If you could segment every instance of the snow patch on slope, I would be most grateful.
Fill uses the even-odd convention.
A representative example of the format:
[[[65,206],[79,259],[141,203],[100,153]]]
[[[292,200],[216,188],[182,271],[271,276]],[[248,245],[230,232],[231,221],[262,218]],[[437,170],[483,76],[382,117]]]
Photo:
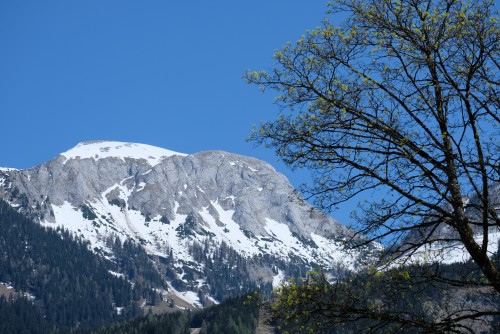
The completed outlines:
[[[198,212],[208,226],[210,232],[214,234],[217,239],[225,242],[241,254],[248,256],[259,254],[260,252],[259,248],[255,246],[243,232],[238,224],[233,219],[234,210],[224,210],[217,201],[211,201],[212,208],[215,208],[218,214],[219,220],[224,225],[220,226],[211,214],[206,206],[202,211]]]
[[[412,254],[410,258],[407,258],[403,255],[388,266],[393,267],[405,264],[433,263],[437,262],[446,264],[457,263],[464,263],[470,260],[471,258],[468,252],[463,244],[458,242],[436,242],[432,244],[427,244],[419,248]],[[490,232],[488,235],[488,256],[491,257],[498,251],[500,238],[500,232]],[[478,244],[482,244],[483,235],[478,233],[474,238]]]
[[[349,268],[353,269],[356,264],[357,252],[346,256],[346,251],[341,243],[333,241],[315,234],[311,234],[310,244],[304,243],[294,235],[287,224],[281,223],[267,217],[264,229],[269,235],[262,235],[252,236],[245,232],[233,219],[234,210],[224,210],[217,201],[212,201],[211,205],[217,212],[219,220],[223,225],[219,225],[206,206],[202,211],[198,212],[203,219],[210,231],[215,235],[215,239],[224,241],[239,253],[249,257],[267,252],[284,259],[290,259],[290,254],[301,257],[310,262],[314,262],[322,265],[326,267],[330,267],[335,264],[341,264]]]
[[[282,270],[278,270],[278,274],[274,276],[273,275],[273,280],[272,285],[274,290],[275,289],[282,285],[284,283],[285,279],[285,275],[283,271]]]
[[[73,148],[61,154],[63,156],[67,159],[65,162],[70,159],[88,159],[92,158],[96,160],[112,157],[125,160],[125,158],[144,159],[152,166],[156,165],[161,162],[162,159],[175,155],[186,156],[186,154],[176,152],[153,146],[144,144],[108,141],[92,141],[80,143]]]
[[[186,221],[187,215],[176,213],[175,218],[166,223],[162,223],[162,217],[158,215],[147,221],[145,216],[139,211],[133,209],[128,206],[128,199],[131,195],[131,190],[121,184],[116,184],[103,192],[100,199],[84,204],[91,211],[96,215],[93,219],[87,219],[83,213],[83,208],[75,207],[66,201],[60,206],[52,205],[53,210],[57,224],[62,225],[79,236],[91,242],[92,247],[97,247],[108,253],[104,238],[112,233],[123,240],[129,238],[141,243],[149,254],[164,256],[171,250],[175,258],[187,261],[194,261],[188,250],[193,241],[203,244],[207,240],[216,240],[217,244],[224,242],[246,258],[265,253],[269,253],[283,259],[291,260],[294,256],[298,256],[311,263],[317,263],[326,267],[331,267],[336,263],[352,268],[355,264],[358,253],[354,252],[347,256],[341,242],[331,240],[312,233],[309,240],[300,240],[296,234],[292,232],[287,224],[278,222],[266,217],[264,229],[267,233],[263,235],[254,235],[250,232],[242,229],[238,223],[233,220],[234,210],[224,210],[218,201],[211,201],[210,205],[197,212],[202,219],[198,224],[207,232],[203,233],[194,233],[188,238],[181,236],[179,233]],[[107,196],[111,191],[118,192],[118,197],[124,201],[124,206],[114,205],[108,202]],[[176,201],[173,205],[177,208],[179,204]]]
[[[18,169],[14,168],[10,168],[0,167],[0,172],[7,172],[14,171],[18,171]]]

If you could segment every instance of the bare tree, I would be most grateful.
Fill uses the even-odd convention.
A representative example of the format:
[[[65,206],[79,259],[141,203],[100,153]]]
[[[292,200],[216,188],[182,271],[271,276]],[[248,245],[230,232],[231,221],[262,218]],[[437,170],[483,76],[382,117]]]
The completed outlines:
[[[402,263],[424,247],[460,247],[470,256],[484,278],[481,284],[469,279],[455,281],[436,275],[434,279],[457,285],[489,286],[495,294],[500,294],[500,272],[492,256],[492,232],[499,232],[500,126],[500,27],[493,1],[419,0],[336,0],[329,3],[329,12],[347,17],[340,25],[334,26],[327,20],[318,28],[308,32],[294,44],[287,45],[275,53],[276,67],[270,71],[246,72],[246,79],[264,90],[271,89],[278,91],[277,102],[282,108],[277,119],[260,125],[251,136],[252,141],[273,147],[280,158],[292,167],[305,167],[312,171],[314,182],[307,190],[322,208],[329,209],[364,192],[373,192],[378,198],[359,205],[357,231],[367,237],[367,243],[383,240],[393,252],[390,260]]]

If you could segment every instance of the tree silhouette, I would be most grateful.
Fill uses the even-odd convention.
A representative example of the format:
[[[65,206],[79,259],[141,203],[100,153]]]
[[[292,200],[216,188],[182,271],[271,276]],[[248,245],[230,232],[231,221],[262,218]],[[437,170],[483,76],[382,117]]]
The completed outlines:
[[[283,161],[293,167],[304,167],[311,170],[314,181],[306,190],[322,208],[329,210],[363,192],[377,194],[373,200],[360,204],[357,211],[357,231],[367,237],[365,244],[384,240],[390,250],[390,256],[384,257],[386,268],[411,263],[417,253],[430,255],[430,262],[438,260],[437,253],[449,254],[451,247],[466,252],[481,273],[481,279],[475,280],[468,276],[451,278],[438,272],[423,276],[419,282],[440,281],[453,286],[489,288],[494,294],[500,294],[500,273],[492,255],[497,246],[489,236],[499,228],[500,187],[498,183],[500,174],[499,156],[500,104],[500,29],[493,1],[416,0],[336,0],[329,3],[329,13],[348,15],[340,26],[333,26],[327,19],[320,27],[308,32],[294,44],[289,44],[275,53],[276,67],[270,71],[246,72],[247,82],[258,85],[262,90],[272,89],[278,91],[277,102],[282,108],[276,120],[263,123],[252,133],[251,140],[274,148]],[[449,322],[447,331],[459,327],[457,319],[464,314],[458,313],[442,318]],[[421,324],[435,321],[423,319]]]

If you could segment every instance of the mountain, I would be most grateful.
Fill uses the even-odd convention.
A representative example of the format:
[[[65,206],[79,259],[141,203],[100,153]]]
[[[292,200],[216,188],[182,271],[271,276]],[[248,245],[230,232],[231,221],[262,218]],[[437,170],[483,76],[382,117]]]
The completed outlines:
[[[411,253],[411,262],[416,263],[434,263],[449,264],[461,262],[462,263],[469,261],[471,258],[469,253],[461,241],[458,232],[446,224],[443,223],[436,226],[431,226],[417,230],[414,230],[410,233],[397,245],[389,253],[392,257],[403,256],[401,261],[396,261],[396,264],[407,262],[406,256]],[[463,198],[466,205],[465,212],[469,218],[478,221],[482,220],[481,212],[477,209],[481,206],[479,195],[474,194]],[[488,242],[487,253],[490,258],[496,256],[499,250],[500,242],[500,230],[493,222],[488,230]],[[491,206],[500,216],[500,183],[496,182],[491,184],[488,190],[490,195]],[[473,226],[474,238],[479,245],[482,245],[484,232],[481,225]]]
[[[206,151],[188,155],[143,144],[102,141],[81,143],[47,162],[29,169],[21,170],[6,168],[0,169],[0,196],[16,209],[46,227],[62,227],[78,237],[89,242],[94,252],[117,263],[124,262],[113,246],[115,241],[131,240],[143,247],[170,286],[170,290],[193,304],[234,296],[258,288],[269,290],[288,276],[299,276],[312,267],[320,266],[334,274],[339,268],[355,269],[373,261],[379,248],[375,247],[347,251],[345,245],[355,241],[353,232],[326,214],[308,204],[290,184],[286,178],[267,163],[253,158],[221,151]]]
[[[157,297],[156,287],[161,286],[161,277],[148,262],[144,252],[129,243],[113,245],[118,253],[127,253],[128,257],[142,261],[133,265],[129,264],[125,267],[134,269],[134,273],[126,270],[128,276],[115,274],[119,267],[90,251],[86,242],[80,239],[74,238],[70,232],[59,229],[48,229],[32,221],[12,208],[9,204],[0,199],[0,333],[53,333],[50,328],[57,327],[61,333],[68,332],[73,328],[90,328],[130,318],[142,314],[141,306],[145,298],[151,300]],[[131,281],[136,281],[132,286]]]

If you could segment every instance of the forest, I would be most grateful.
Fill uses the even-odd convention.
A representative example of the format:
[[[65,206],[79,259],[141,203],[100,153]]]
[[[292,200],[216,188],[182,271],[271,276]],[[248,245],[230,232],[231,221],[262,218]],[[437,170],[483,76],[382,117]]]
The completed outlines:
[[[194,246],[192,252],[198,260],[208,262],[207,274],[214,287],[212,292],[227,300],[223,304],[196,311],[181,311],[159,315],[150,314],[144,317],[140,302],[153,305],[162,298],[154,288],[167,288],[163,279],[142,247],[129,241],[121,242],[118,238],[108,237],[107,244],[118,260],[108,261],[89,250],[88,244],[60,228],[53,229],[45,228],[22,215],[4,201],[0,200],[0,282],[11,287],[9,296],[0,295],[0,333],[7,333],[145,333],[189,333],[189,327],[201,328],[201,333],[254,333],[259,313],[258,302],[247,303],[247,297],[241,297],[242,290],[227,290],[227,286],[233,286],[234,280],[244,277],[244,272],[234,275],[228,273],[233,265],[241,264],[242,258],[225,245],[216,253],[213,262],[201,255],[202,248]],[[254,283],[241,280],[246,290],[257,289]],[[115,276],[110,271],[125,274]],[[228,294],[235,297],[227,299]],[[260,297],[253,297],[257,302]]]

